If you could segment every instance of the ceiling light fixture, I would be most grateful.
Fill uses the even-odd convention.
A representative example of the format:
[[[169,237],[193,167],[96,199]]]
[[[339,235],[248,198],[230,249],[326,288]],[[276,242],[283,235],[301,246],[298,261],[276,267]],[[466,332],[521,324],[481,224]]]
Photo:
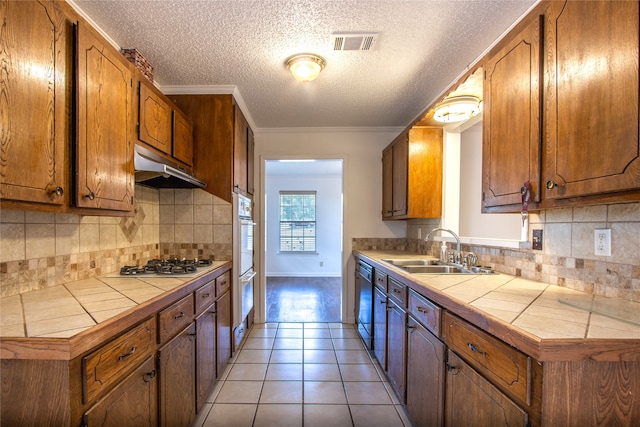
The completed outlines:
[[[296,80],[303,82],[309,82],[318,77],[325,65],[325,60],[319,56],[312,54],[297,54],[287,59],[286,66]]]
[[[446,99],[435,107],[434,118],[436,121],[444,123],[451,123],[470,119],[480,112],[480,99],[474,96],[458,96]]]

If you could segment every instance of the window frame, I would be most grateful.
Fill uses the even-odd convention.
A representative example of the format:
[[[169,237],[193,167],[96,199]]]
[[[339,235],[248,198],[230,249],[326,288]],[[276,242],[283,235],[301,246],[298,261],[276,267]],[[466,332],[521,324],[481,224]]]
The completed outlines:
[[[317,254],[317,191],[313,190],[281,190],[279,193],[279,253],[284,254]],[[292,215],[283,219],[283,196],[313,196],[313,219],[301,219],[300,220],[292,219]],[[303,235],[298,237],[303,240],[301,240],[302,249],[298,248],[294,249],[295,246],[293,240],[297,237],[293,235],[294,229],[294,223],[296,228],[302,228]],[[312,236],[305,236],[305,228],[312,226],[313,233]],[[283,234],[283,225],[290,224],[289,234]],[[305,207],[303,202],[302,211],[303,218],[306,213],[304,213]],[[308,243],[313,246],[308,249],[305,249]],[[283,238],[289,240],[289,242],[283,242]]]

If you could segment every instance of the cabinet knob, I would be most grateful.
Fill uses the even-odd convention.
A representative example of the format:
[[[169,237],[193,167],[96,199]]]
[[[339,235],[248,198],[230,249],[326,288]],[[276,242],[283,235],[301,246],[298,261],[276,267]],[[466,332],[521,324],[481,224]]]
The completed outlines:
[[[94,200],[95,198],[95,193],[91,192],[90,192],[84,196],[86,198],[90,200]]]
[[[64,193],[64,191],[62,187],[59,186],[49,192],[53,196],[61,197]]]
[[[154,368],[153,370],[145,374],[143,379],[144,379],[145,382],[150,382],[156,375],[156,371]]]
[[[547,180],[546,187],[549,191],[550,190],[556,187],[561,187],[562,185],[558,183],[553,180],[549,180],[548,182]]]

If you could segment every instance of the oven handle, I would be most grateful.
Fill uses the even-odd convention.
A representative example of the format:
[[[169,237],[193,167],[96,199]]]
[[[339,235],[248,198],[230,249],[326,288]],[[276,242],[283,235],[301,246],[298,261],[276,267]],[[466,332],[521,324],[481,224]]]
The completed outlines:
[[[247,283],[251,281],[255,276],[258,273],[254,271],[249,271],[239,278],[242,283]],[[247,278],[245,277],[250,276]]]
[[[250,225],[255,226],[256,224],[256,223],[250,220],[240,220],[240,224],[243,225]]]

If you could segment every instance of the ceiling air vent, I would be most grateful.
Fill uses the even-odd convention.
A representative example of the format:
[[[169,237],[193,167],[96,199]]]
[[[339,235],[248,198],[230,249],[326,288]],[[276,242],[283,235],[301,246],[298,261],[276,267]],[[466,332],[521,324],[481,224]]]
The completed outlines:
[[[338,33],[330,35],[334,51],[367,51],[372,50],[378,35],[377,33]]]

